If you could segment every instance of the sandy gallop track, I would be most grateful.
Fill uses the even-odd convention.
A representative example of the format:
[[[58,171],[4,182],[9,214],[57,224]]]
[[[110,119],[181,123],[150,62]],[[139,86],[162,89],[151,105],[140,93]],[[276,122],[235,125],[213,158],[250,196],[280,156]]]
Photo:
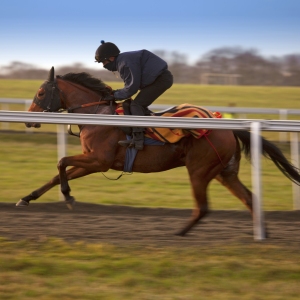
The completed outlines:
[[[185,237],[179,237],[174,234],[177,230],[181,229],[190,216],[191,210],[179,209],[147,208],[140,208],[121,206],[100,205],[81,203],[76,203],[73,211],[69,211],[63,202],[49,203],[32,203],[27,207],[16,207],[14,203],[0,203],[0,236],[15,240],[23,239],[40,240],[50,237],[55,237],[70,241],[84,241],[89,243],[100,242],[121,245],[138,244],[158,246],[194,246],[224,244],[254,243],[252,221],[250,215],[247,211],[213,211],[193,230]],[[300,211],[294,211],[280,212],[265,212],[265,219],[269,234],[269,238],[262,242],[268,244],[300,247]]]

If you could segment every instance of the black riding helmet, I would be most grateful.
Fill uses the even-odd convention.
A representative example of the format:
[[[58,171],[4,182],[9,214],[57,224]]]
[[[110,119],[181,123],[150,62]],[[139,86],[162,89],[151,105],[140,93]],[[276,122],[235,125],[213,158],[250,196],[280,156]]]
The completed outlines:
[[[110,42],[106,42],[103,40],[101,40],[101,44],[97,49],[95,54],[95,58],[96,62],[100,63],[112,56],[116,56],[119,55],[120,51],[118,47],[114,44]]]

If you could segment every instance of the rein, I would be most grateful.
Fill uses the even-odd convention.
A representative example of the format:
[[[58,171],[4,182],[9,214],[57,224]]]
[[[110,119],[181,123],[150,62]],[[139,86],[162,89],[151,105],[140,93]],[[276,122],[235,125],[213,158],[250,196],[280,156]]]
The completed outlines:
[[[207,135],[208,134],[204,134],[204,136],[212,148],[215,152],[219,159],[223,167],[226,168],[226,164],[225,166],[223,162],[221,159],[219,154],[214,146],[209,139]]]
[[[80,108],[84,108],[98,105],[107,104],[107,101],[103,100],[100,99],[100,101],[94,102],[89,103],[80,105],[75,107],[67,108],[69,109],[65,109],[62,111],[66,111],[70,113],[75,110]]]

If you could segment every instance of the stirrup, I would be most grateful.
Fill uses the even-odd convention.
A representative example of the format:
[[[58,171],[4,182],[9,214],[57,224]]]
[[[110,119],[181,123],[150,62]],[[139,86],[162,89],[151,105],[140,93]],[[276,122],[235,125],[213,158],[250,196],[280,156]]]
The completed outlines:
[[[118,143],[119,145],[127,148],[127,147],[131,148],[133,147],[137,150],[143,150],[144,146],[144,141],[142,140],[136,140],[132,139],[130,140],[124,140],[118,141]]]

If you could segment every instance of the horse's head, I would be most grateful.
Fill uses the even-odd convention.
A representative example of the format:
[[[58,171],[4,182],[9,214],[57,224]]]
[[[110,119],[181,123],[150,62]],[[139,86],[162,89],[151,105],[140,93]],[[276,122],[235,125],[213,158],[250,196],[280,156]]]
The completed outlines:
[[[35,112],[57,112],[61,109],[71,112],[86,113],[95,113],[95,111],[103,113],[107,113],[107,108],[109,104],[104,98],[112,93],[112,89],[99,79],[94,77],[89,74],[84,72],[80,73],[69,73],[62,76],[56,76],[56,80],[54,77],[54,67],[52,67],[49,73],[48,80],[43,83],[38,90],[28,111]],[[26,127],[32,127],[39,128],[41,124],[35,123],[26,123]]]
[[[46,81],[41,85],[36,94],[31,105],[28,110],[28,111],[35,112],[57,112],[61,107],[60,92],[57,86],[56,80],[54,78],[54,68],[53,66],[50,70],[47,81]],[[41,125],[38,123],[25,123],[26,127],[32,127],[39,128]]]

